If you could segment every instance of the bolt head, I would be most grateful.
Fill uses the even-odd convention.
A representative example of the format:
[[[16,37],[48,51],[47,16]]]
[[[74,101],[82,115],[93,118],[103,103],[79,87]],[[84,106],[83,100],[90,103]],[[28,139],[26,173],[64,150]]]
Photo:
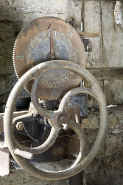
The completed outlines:
[[[23,122],[18,122],[16,125],[17,130],[23,130],[24,128]]]
[[[61,123],[63,124],[67,124],[68,120],[67,117],[61,117]]]

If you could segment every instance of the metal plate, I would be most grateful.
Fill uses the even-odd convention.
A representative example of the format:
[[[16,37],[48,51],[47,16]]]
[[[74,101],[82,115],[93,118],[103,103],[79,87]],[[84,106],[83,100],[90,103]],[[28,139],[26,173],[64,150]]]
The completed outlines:
[[[79,64],[85,67],[85,52],[83,44],[79,36],[73,27],[66,23],[62,20],[56,18],[50,17],[44,17],[36,19],[32,22],[21,31],[15,43],[13,54],[14,65],[16,73],[19,78],[32,67],[38,64],[52,59],[59,60],[68,60]],[[63,69],[64,70],[58,69],[51,69],[44,74],[40,81],[38,85],[37,94],[39,98],[44,99],[50,100],[57,99],[61,97],[70,89],[74,87],[78,86],[81,81],[81,77],[75,73],[69,70]],[[30,92],[31,90],[32,82],[27,84],[26,89]],[[54,56],[49,56],[52,54]]]

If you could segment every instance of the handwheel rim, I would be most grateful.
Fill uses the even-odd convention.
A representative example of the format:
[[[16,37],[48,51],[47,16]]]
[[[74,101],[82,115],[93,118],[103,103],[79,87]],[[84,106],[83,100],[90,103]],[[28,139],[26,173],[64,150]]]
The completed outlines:
[[[95,142],[91,150],[87,156],[82,160],[83,161],[73,168],[61,171],[62,172],[47,172],[37,169],[31,165],[24,159],[20,156],[14,155],[13,151],[14,147],[14,142],[12,136],[12,125],[11,123],[12,117],[11,113],[13,112],[15,103],[11,104],[13,99],[11,93],[6,106],[6,107],[4,119],[4,123],[5,141],[7,144],[10,151],[14,158],[24,170],[28,171],[31,174],[37,177],[42,179],[53,180],[65,179],[76,174],[87,167],[93,159],[97,153],[103,138],[105,132],[106,124],[106,114],[107,116],[106,109],[106,103],[104,95],[96,80],[88,71],[77,64],[75,64],[69,61],[49,61],[42,64],[40,64],[36,66],[31,69],[20,78],[20,81],[22,81],[26,82],[28,76],[30,75],[31,79],[35,77],[35,73],[37,70],[37,74],[44,73],[48,70],[52,68],[64,68],[69,69],[79,74],[85,78],[91,85],[91,89],[97,98],[99,104],[100,110],[100,125],[97,137]],[[19,93],[18,86],[18,84],[13,88],[12,93],[16,90],[18,90],[16,94],[15,100],[17,99],[16,98]]]

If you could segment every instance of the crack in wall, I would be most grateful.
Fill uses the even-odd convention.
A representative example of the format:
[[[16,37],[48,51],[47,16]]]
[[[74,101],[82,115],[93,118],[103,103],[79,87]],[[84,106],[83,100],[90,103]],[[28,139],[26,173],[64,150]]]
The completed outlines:
[[[103,50],[103,28],[102,21],[103,23],[102,18],[102,5],[100,0],[100,16],[101,30],[101,37],[100,35],[101,39],[101,42],[100,47],[102,48],[100,48],[102,52]],[[102,55],[101,56],[102,58]],[[101,59],[101,61],[102,61],[102,60]]]
[[[85,13],[84,15],[85,7],[85,0],[82,1],[81,15],[81,25],[82,23],[81,27],[81,31],[84,32],[84,21]]]

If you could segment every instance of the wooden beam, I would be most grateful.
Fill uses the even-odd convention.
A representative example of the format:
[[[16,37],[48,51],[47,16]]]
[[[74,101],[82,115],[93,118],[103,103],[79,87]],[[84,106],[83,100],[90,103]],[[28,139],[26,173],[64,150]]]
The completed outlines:
[[[98,80],[110,80],[119,79],[123,79],[123,67],[119,68],[96,68],[92,69],[88,68],[87,70],[89,70],[91,74],[95,76],[94,77]]]
[[[78,34],[81,36],[88,37],[92,38],[90,37],[99,37],[100,35],[100,33],[92,33],[82,32],[78,32]]]

